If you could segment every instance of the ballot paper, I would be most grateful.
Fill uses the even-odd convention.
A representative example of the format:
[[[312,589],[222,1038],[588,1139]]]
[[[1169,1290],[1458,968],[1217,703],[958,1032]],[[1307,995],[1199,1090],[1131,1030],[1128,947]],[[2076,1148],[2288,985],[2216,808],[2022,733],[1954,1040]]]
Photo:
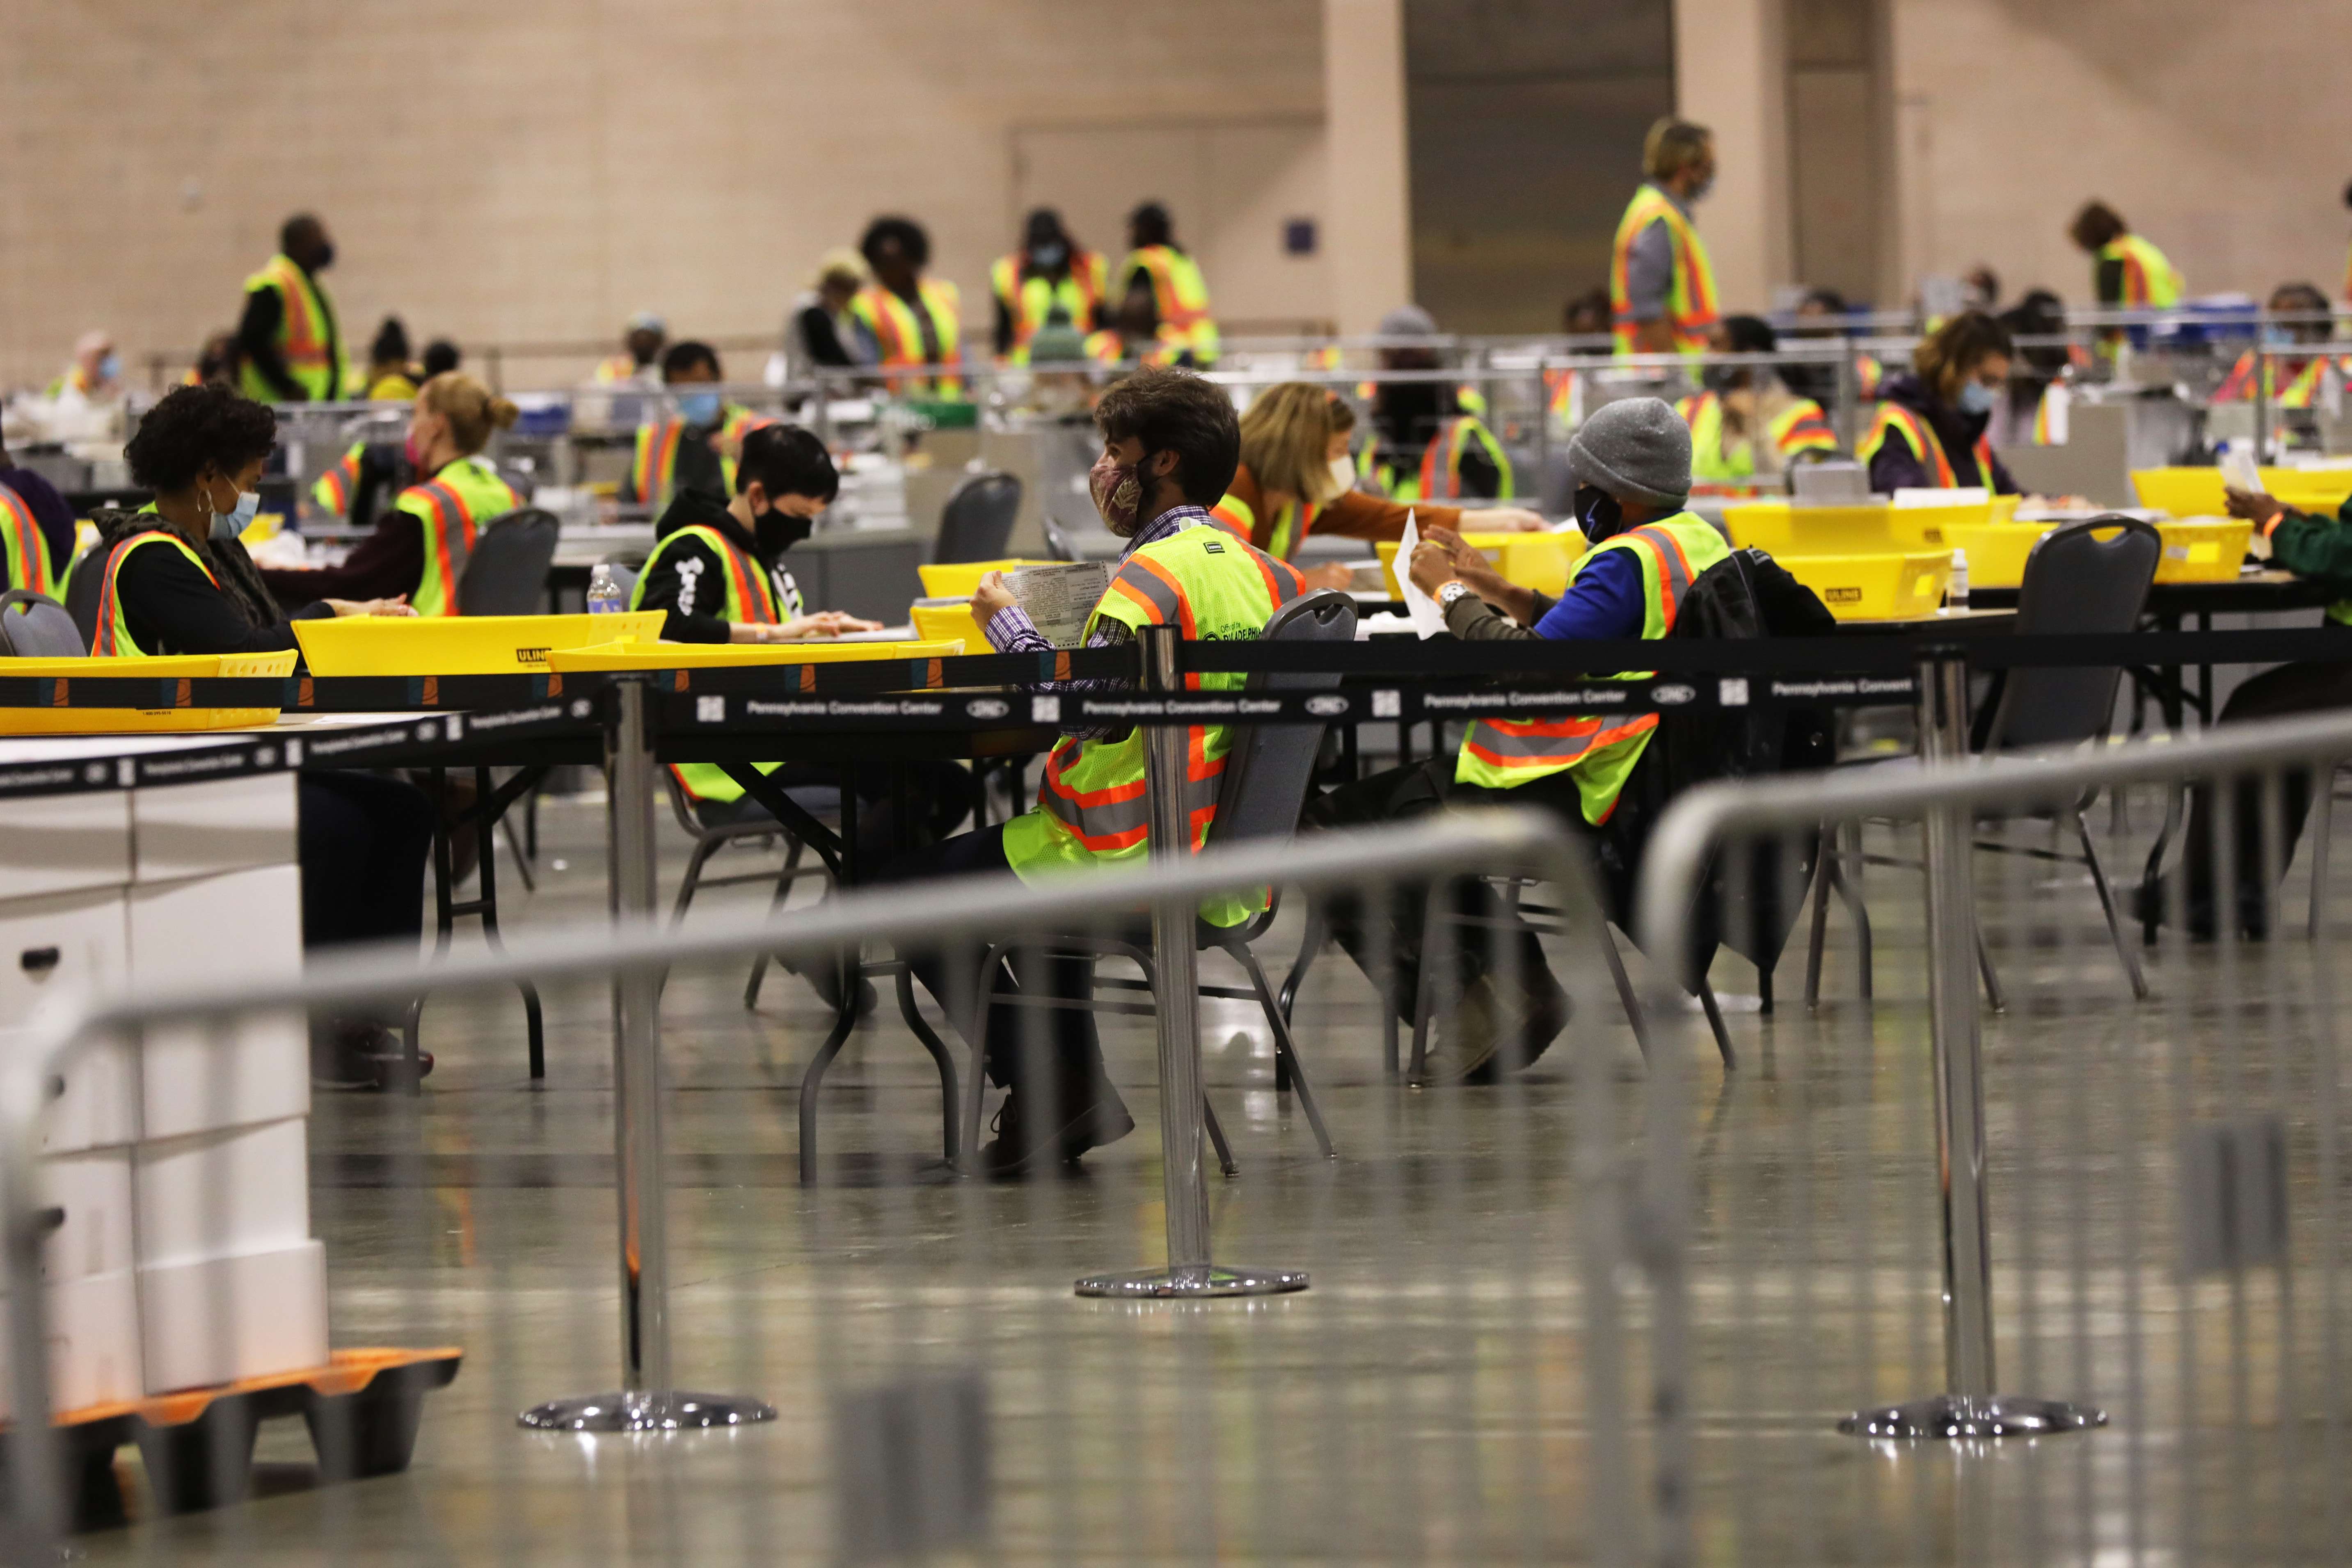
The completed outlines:
[[[1420,539],[1413,513],[1410,511],[1391,568],[1402,602],[1419,637],[1425,641],[1446,631],[1444,612],[1432,598],[1412,582],[1410,574],[1410,559]]]
[[[1982,486],[1931,487],[1900,487],[1893,493],[1892,504],[1895,508],[1902,509],[1987,504],[1991,498],[1990,489]]]
[[[1108,562],[1088,561],[1022,568],[1006,574],[1006,584],[1038,632],[1056,648],[1076,648],[1080,645],[1087,620],[1109,586],[1111,570]]]
[[[2227,488],[2252,494],[2262,494],[2263,486],[2249,445],[2232,441],[2221,455],[2218,465]]]

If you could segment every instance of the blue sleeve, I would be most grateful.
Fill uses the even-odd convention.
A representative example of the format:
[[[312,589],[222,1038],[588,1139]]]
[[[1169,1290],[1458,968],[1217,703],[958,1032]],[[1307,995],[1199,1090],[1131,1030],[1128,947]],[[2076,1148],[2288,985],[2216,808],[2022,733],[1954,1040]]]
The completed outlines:
[[[1639,562],[1632,549],[1603,549],[1581,567],[1563,595],[1535,625],[1536,635],[1548,640],[1591,639],[1639,639],[1645,626],[1643,580]]]

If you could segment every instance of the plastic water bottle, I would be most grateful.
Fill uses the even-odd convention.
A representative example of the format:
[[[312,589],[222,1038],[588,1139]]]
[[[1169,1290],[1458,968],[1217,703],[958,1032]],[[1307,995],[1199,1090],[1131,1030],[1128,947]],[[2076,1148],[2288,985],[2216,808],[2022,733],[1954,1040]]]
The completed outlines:
[[[593,567],[586,595],[587,611],[593,614],[622,612],[625,608],[625,597],[609,564],[599,563]]]
[[[1969,591],[1967,558],[1964,549],[1955,548],[1951,555],[1951,567],[1945,608],[1962,612],[1969,607]]]

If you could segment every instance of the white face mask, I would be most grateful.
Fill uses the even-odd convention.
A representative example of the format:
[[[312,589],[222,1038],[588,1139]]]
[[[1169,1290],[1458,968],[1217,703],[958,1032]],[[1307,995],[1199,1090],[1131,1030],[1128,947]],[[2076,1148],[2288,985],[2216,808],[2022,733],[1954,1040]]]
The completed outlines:
[[[1356,480],[1355,468],[1349,456],[1342,455],[1329,460],[1328,468],[1335,494],[1343,494],[1354,486]]]

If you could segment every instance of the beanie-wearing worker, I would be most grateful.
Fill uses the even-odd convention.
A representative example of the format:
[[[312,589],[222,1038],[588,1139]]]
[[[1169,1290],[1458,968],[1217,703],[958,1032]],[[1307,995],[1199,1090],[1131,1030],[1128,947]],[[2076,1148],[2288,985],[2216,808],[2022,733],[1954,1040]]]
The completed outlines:
[[[246,305],[236,333],[242,392],[259,402],[331,402],[342,396],[351,380],[351,369],[331,301],[317,277],[334,261],[335,248],[320,219],[304,213],[288,219],[281,229],[279,252],[245,281]]]
[[[1398,501],[1511,498],[1514,493],[1512,469],[1505,450],[1481,419],[1463,406],[1461,392],[1439,381],[1378,381],[1371,387],[1369,434],[1357,458],[1357,474],[1363,487]],[[1429,344],[1385,344],[1377,351],[1383,370],[1423,372],[1443,368],[1440,352]],[[1420,307],[1408,305],[1390,311],[1378,325],[1382,339],[1434,338],[1438,330],[1433,318]]]
[[[722,397],[723,370],[715,350],[698,340],[685,340],[670,346],[662,356],[661,373],[676,414],[659,409],[637,429],[631,468],[621,498],[646,505],[659,514],[680,490],[696,488],[722,505],[736,491],[736,454],[746,433],[773,422]]]
[[[461,371],[431,378],[415,395],[404,455],[417,481],[402,489],[369,535],[340,567],[263,570],[263,580],[283,603],[323,598],[405,599],[419,616],[436,617],[457,614],[457,585],[478,533],[489,521],[525,504],[525,499],[481,454],[496,431],[513,424],[518,407]]]
[[[1407,505],[1356,488],[1348,446],[1357,418],[1349,405],[1323,386],[1291,382],[1260,392],[1240,420],[1240,462],[1226,492],[1212,511],[1212,518],[1256,548],[1285,560],[1292,559],[1309,532],[1370,540],[1400,538],[1410,516],[1420,528],[1474,527],[1482,531],[1538,531],[1547,526],[1538,513],[1502,507],[1471,512],[1441,504]],[[1306,571],[1307,587],[1347,589],[1351,573],[1344,564],[1332,563]]]
[[[2279,285],[2268,298],[2267,310],[2273,315],[2303,315],[2317,319],[2294,322],[2272,322],[2263,329],[2263,346],[2270,349],[2327,342],[2332,331],[2329,303],[2317,287],[2307,282]],[[2270,402],[2280,408],[2309,408],[2317,397],[2326,365],[2326,355],[2317,354],[2297,359],[2261,358],[2263,383]],[[2242,352],[2210,398],[2215,402],[2252,401],[2258,355],[2252,349]]]
[[[667,342],[666,324],[661,317],[652,311],[640,311],[630,319],[624,334],[623,351],[598,363],[591,378],[597,384],[618,384],[651,382],[657,373],[656,363]]]
[[[1672,632],[1684,592],[1730,550],[1719,532],[1684,507],[1690,485],[1689,430],[1664,401],[1642,397],[1608,403],[1581,423],[1569,447],[1577,518],[1591,543],[1558,601],[1504,586],[1454,537],[1425,538],[1411,560],[1411,577],[1441,603],[1450,632],[1461,640],[1663,638]],[[1514,721],[1480,719],[1471,723],[1459,753],[1375,775],[1309,801],[1302,821],[1312,828],[1353,827],[1417,816],[1449,806],[1503,803],[1543,806],[1592,842],[1612,883],[1623,881],[1649,829],[1647,791],[1629,786],[1643,764],[1657,716],[1647,713]],[[1458,944],[1459,1004],[1442,1015],[1427,1068],[1433,1081],[1486,1080],[1540,1053],[1566,1020],[1566,1000],[1550,977],[1539,944],[1482,881],[1457,891],[1475,917],[1517,945],[1516,977],[1491,967],[1490,945],[1473,937]],[[1334,937],[1374,977],[1387,957],[1399,1017],[1410,1019],[1418,988],[1423,916],[1416,898],[1404,897],[1384,915],[1344,896],[1326,907]],[[1510,601],[1507,615],[1481,597],[1489,591]]]
[[[1820,402],[1790,392],[1771,366],[1708,366],[1702,373],[1704,391],[1680,399],[1675,406],[1692,432],[1694,481],[1739,486],[1760,479],[1776,480],[1794,465],[1836,455],[1836,436]],[[1777,337],[1768,323],[1753,316],[1734,316],[1719,323],[1710,335],[1710,349],[1720,353],[1770,353],[1777,350]]]
[[[903,367],[951,367],[961,363],[960,292],[954,284],[922,276],[931,253],[927,233],[909,218],[892,215],[875,219],[862,237],[859,247],[875,280],[854,297],[848,311],[868,350],[870,361],[886,370]],[[954,375],[897,375],[886,379],[886,389],[895,394],[961,398],[964,384]]]
[[[1643,180],[1624,211],[1613,241],[1610,275],[1612,329],[1618,353],[1700,353],[1717,318],[1717,298],[1710,260],[1691,219],[1691,206],[1712,187],[1716,168],[1712,134],[1706,128],[1670,117],[1655,121],[1644,139]]]
[[[1985,432],[2005,390],[2014,349],[2006,329],[1982,312],[1968,311],[1954,317],[1915,350],[1913,372],[1889,378],[1868,432],[1857,444],[1856,457],[1867,466],[1871,490],[1883,495],[1905,488],[1985,487],[2000,495],[2019,494],[2018,485],[1992,452]]]
[[[1198,262],[1176,241],[1171,216],[1163,204],[1146,201],[1129,214],[1129,253],[1116,268],[1114,291],[1122,301],[1134,304],[1139,325],[1149,324],[1145,335],[1163,351],[1162,361],[1204,368],[1215,362],[1222,341]],[[1130,333],[1130,348],[1139,334]]]
[[[1101,316],[1108,287],[1106,258],[1081,246],[1067,235],[1058,212],[1042,207],[1027,214],[1023,248],[998,259],[990,270],[995,314],[994,346],[997,356],[1015,365],[1028,362],[1030,340],[1058,312],[1060,319],[1084,337],[1105,324]]]
[[[1180,624],[1200,639],[1255,639],[1278,607],[1302,591],[1297,572],[1212,525],[1206,507],[1228,488],[1241,444],[1231,400],[1221,388],[1184,371],[1150,366],[1108,388],[1095,411],[1104,446],[1089,482],[1106,527],[1129,542],[1086,628],[1087,647],[1126,645],[1147,625]],[[960,874],[1012,873],[1026,882],[1142,861],[1151,851],[1144,788],[1144,730],[1069,731],[1048,758],[1037,809],[1006,824],[963,835],[891,865],[881,880],[897,883]],[[994,1176],[1025,1175],[1070,1159],[1131,1132],[1133,1122],[1104,1071],[1093,1015],[1080,1009],[1027,1009],[998,1005],[986,1019],[986,1071],[1008,1090],[994,1141],[979,1152],[982,1169]],[[1212,825],[1231,736],[1225,727],[1192,727],[1186,798],[1197,847]],[[1023,952],[995,981],[997,988],[1079,1000],[1092,996],[1092,963]],[[998,652],[1048,651],[1049,645],[993,571],[974,594],[973,614]],[[905,954],[924,984],[958,1019],[982,951],[962,944],[950,951]],[[1223,898],[1205,902],[1201,916],[1217,925],[1236,925],[1255,913],[1249,899]],[[1234,690],[1243,677],[1210,674],[1197,678],[1202,689]],[[1100,690],[1116,683],[1067,683]]]

